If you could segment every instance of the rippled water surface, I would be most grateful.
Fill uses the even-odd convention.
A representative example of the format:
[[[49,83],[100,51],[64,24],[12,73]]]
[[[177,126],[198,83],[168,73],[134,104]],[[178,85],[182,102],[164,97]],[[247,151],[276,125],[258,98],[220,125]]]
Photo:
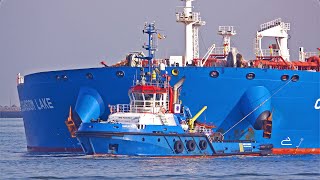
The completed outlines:
[[[120,158],[100,157],[85,156],[81,154],[40,154],[28,153],[26,149],[26,143],[22,119],[0,119],[0,179],[26,178],[45,179],[109,179],[162,179],[166,178],[175,179],[255,179],[320,179],[320,155],[294,156],[250,157],[229,157],[202,159],[179,159],[157,158],[136,158],[124,157]]]

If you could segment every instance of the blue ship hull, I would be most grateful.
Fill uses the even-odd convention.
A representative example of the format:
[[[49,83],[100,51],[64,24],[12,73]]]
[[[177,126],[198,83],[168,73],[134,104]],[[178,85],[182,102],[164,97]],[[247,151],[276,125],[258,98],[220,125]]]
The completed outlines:
[[[320,143],[319,129],[320,125],[320,99],[320,72],[249,68],[213,67],[168,67],[167,70],[171,76],[171,80],[174,84],[184,75],[187,79],[180,94],[180,98],[184,104],[188,104],[191,110],[197,110],[205,105],[209,108],[198,120],[207,123],[212,122],[218,129],[225,134],[225,139],[252,140],[262,143],[271,143],[274,147],[274,153],[292,154],[319,153]],[[28,151],[44,151],[48,152],[59,151],[66,152],[82,150],[76,138],[72,138],[65,124],[70,108],[75,109],[80,89],[85,88],[90,88],[97,91],[106,107],[110,104],[129,103],[127,91],[132,84],[132,79],[141,70],[131,67],[110,67],[106,68],[99,68],[45,72],[27,75],[23,84],[18,85],[18,91],[24,122]],[[243,120],[244,117],[266,100],[268,101],[257,112],[266,108],[272,112],[272,130],[270,138],[264,138],[262,130],[256,129],[253,120],[258,114],[252,114]],[[217,71],[220,75],[216,78],[210,76],[211,71]],[[177,69],[179,73],[176,77],[170,74],[173,69]],[[106,119],[110,112],[106,110],[100,117]],[[247,73],[254,73],[254,79],[247,79]],[[282,75],[288,75],[289,80],[281,80]],[[295,75],[295,81],[289,81]]]

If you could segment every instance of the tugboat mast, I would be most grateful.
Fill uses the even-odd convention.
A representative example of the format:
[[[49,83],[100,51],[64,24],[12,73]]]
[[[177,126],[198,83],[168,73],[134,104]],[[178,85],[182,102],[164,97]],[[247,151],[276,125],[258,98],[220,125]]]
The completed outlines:
[[[148,61],[149,68],[149,72],[151,72],[152,59],[154,58],[155,51],[157,51],[156,45],[155,43],[154,34],[157,34],[157,30],[155,28],[155,23],[145,23],[145,24],[143,32],[144,33],[148,34],[148,44],[146,45],[142,45],[144,46],[142,47],[148,51],[148,56],[144,57],[143,58],[143,59],[147,59]]]

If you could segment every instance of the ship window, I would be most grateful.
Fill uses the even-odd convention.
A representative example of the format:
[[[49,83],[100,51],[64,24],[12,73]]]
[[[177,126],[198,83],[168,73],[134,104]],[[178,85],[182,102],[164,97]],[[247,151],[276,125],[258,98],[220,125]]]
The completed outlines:
[[[144,99],[143,94],[141,93],[133,93],[133,95],[135,100],[139,100],[143,101]]]
[[[171,71],[172,75],[176,76],[179,75],[179,70],[178,69],[174,69]]]
[[[217,71],[212,71],[209,73],[210,77],[215,78],[217,78],[219,76],[219,72]]]
[[[153,99],[153,94],[144,94],[145,98],[145,100],[150,101],[148,100],[153,100],[152,97]]]
[[[124,77],[125,74],[124,71],[117,71],[116,74],[116,76],[120,78]]]
[[[158,101],[162,100],[162,94],[156,94],[156,100]]]
[[[247,79],[250,80],[254,79],[255,78],[255,74],[253,73],[248,73],[246,76]]]
[[[93,79],[93,74],[91,73],[87,73],[86,75],[87,79]]]
[[[145,98],[146,107],[152,107],[154,103],[154,97],[153,99],[154,94],[144,94]]]
[[[142,93],[133,93],[134,103],[135,106],[139,107],[143,107],[144,105],[144,97]]]
[[[57,80],[60,80],[62,78],[58,75],[55,76]]]
[[[289,79],[289,75],[282,75],[281,78],[282,81],[287,81]]]
[[[62,78],[66,80],[68,77],[66,75],[62,75]]]
[[[161,94],[156,94],[155,99],[155,105],[158,106],[162,106],[163,102],[162,103],[163,97],[163,95]]]
[[[297,82],[299,79],[299,75],[293,75],[291,78],[292,82]]]
[[[118,151],[118,144],[109,144],[109,150]]]

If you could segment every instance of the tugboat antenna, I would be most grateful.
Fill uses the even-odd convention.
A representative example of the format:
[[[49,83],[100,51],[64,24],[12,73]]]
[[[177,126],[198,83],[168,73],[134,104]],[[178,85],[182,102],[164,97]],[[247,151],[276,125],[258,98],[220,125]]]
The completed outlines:
[[[157,34],[157,30],[155,28],[155,23],[145,23],[145,26],[143,32],[144,33],[148,34],[148,43],[147,45],[143,45],[143,48],[147,50],[148,52],[148,56],[142,58],[148,60],[149,72],[151,72],[151,68],[152,60],[154,57],[155,51],[157,51],[156,44],[154,43],[155,41],[154,34]]]

